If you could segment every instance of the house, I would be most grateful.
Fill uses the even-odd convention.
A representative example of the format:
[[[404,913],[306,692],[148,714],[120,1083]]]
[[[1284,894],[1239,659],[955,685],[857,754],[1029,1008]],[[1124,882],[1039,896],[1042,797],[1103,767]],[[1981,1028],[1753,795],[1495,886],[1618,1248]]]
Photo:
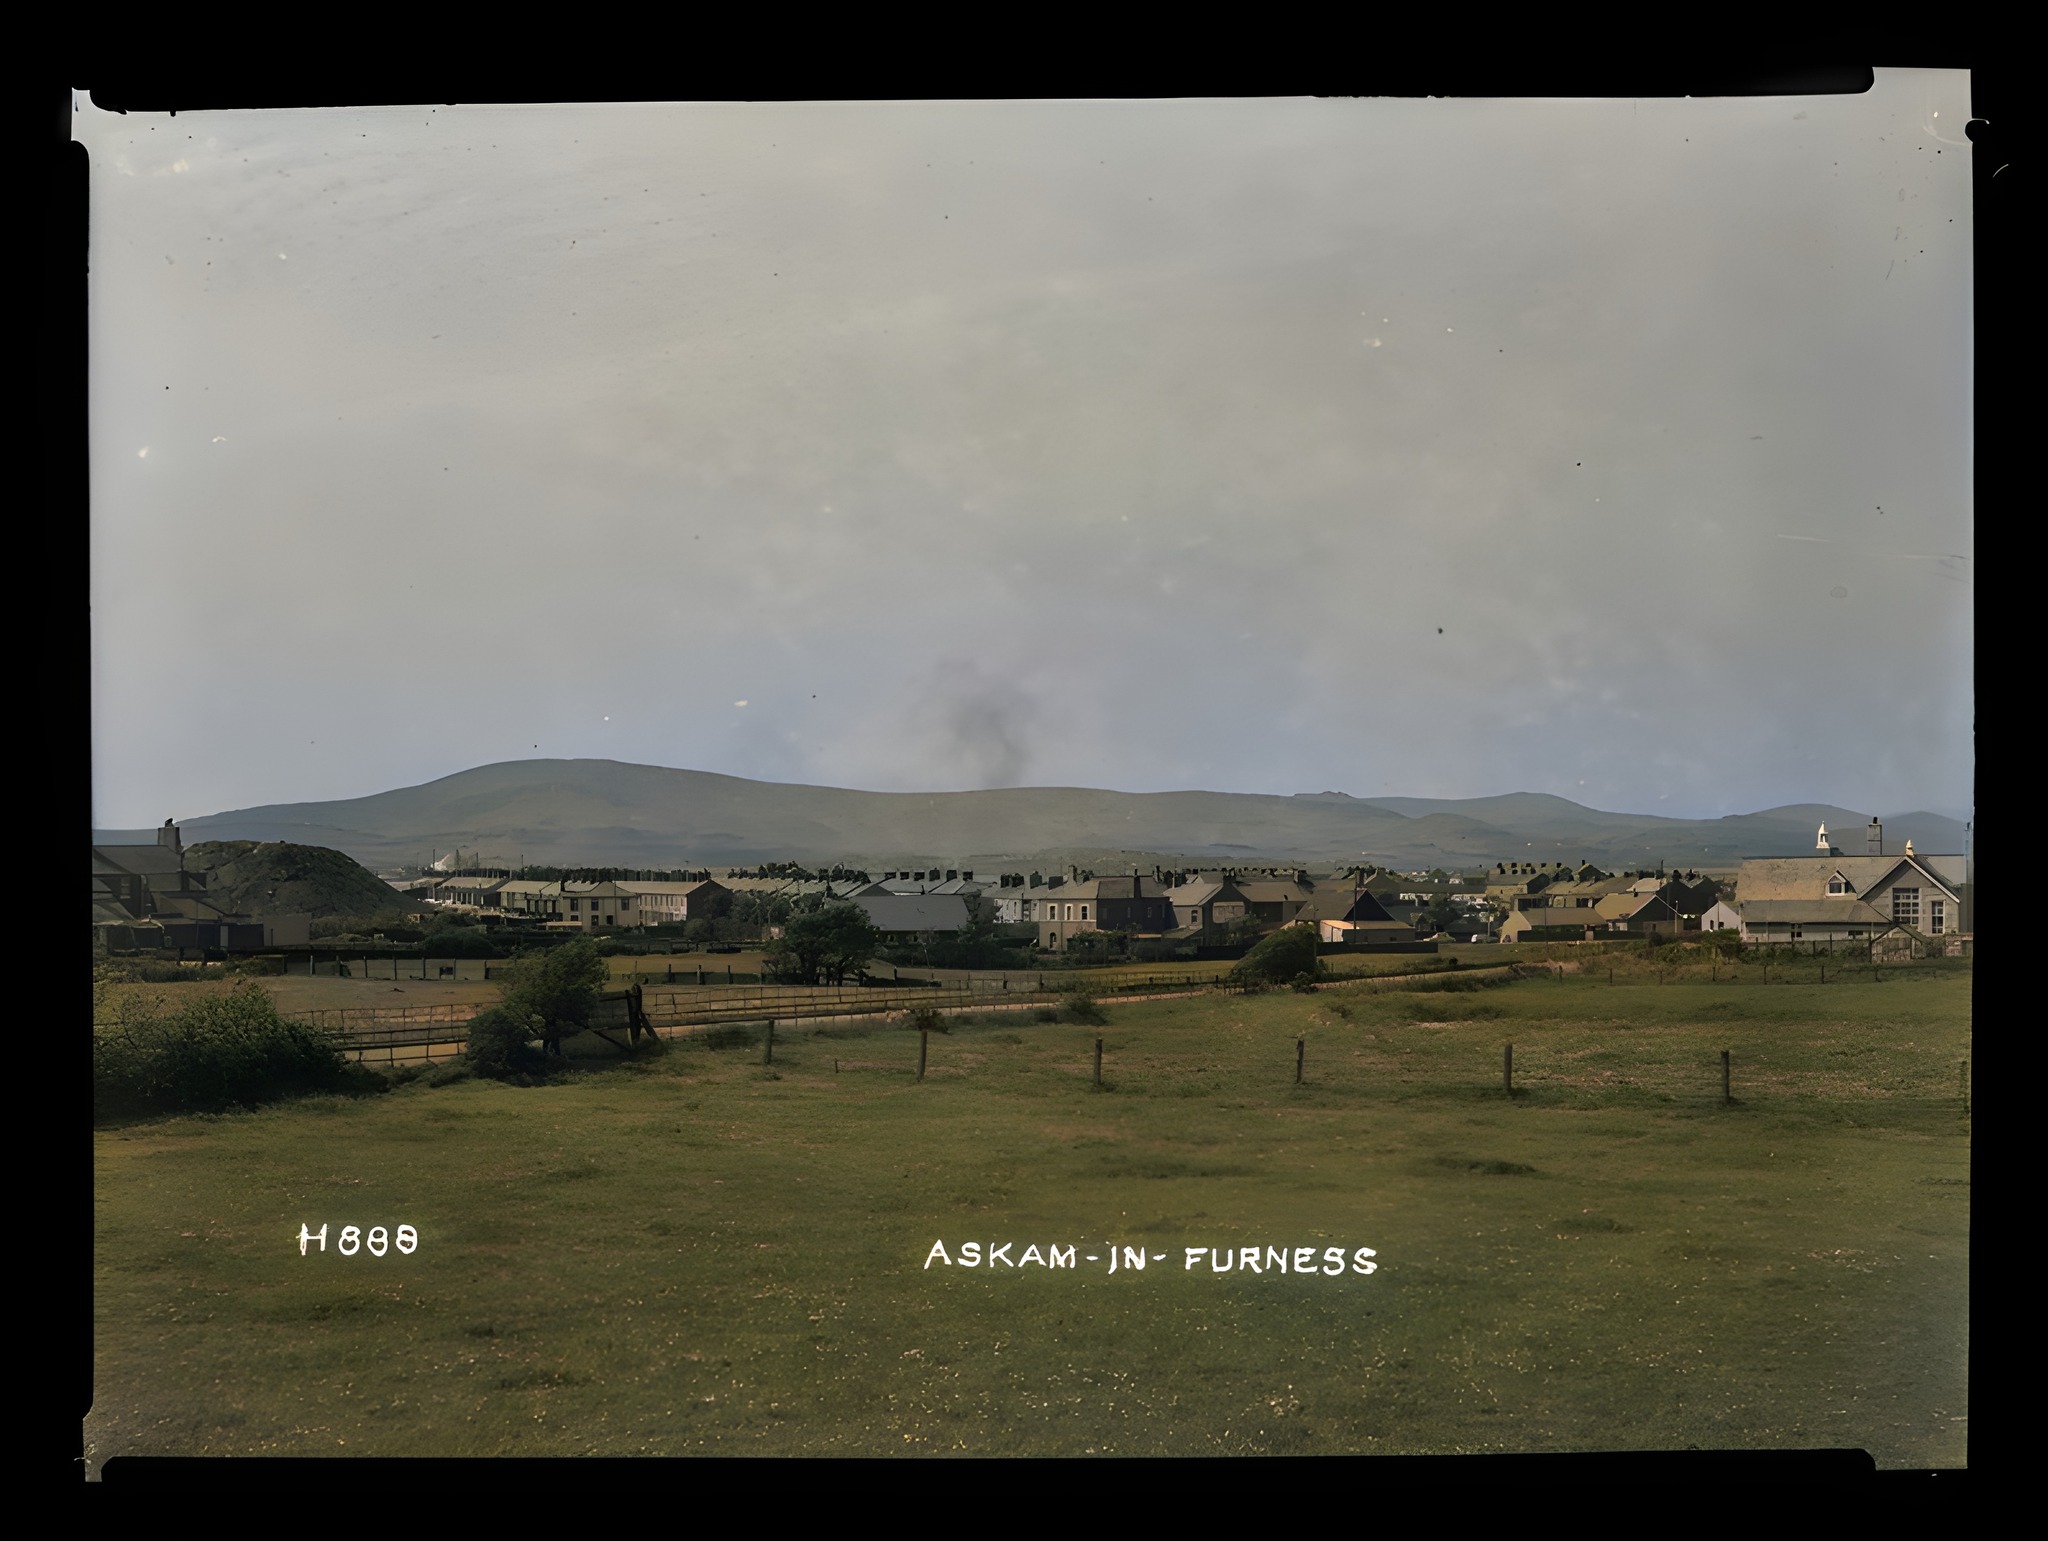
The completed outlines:
[[[1701,914],[1701,931],[1708,932],[1727,930],[1739,931],[1741,926],[1740,910],[1729,900],[1719,899]]]
[[[1534,908],[1515,908],[1501,923],[1497,936],[1499,943],[1534,941],[1587,940],[1593,935],[1593,921],[1584,911],[1576,907],[1554,909]]]
[[[715,918],[725,913],[733,896],[722,884],[708,880],[685,882],[622,880],[616,886],[638,900],[639,923],[645,925],[680,924],[692,918]]]
[[[1362,887],[1354,888],[1334,879],[1317,886],[1308,903],[1297,912],[1297,919],[1316,923],[1321,941],[1355,943],[1412,941],[1417,937],[1412,921],[1396,917],[1376,896]]]
[[[1035,924],[1038,931],[1037,945],[1044,950],[1060,951],[1073,936],[1083,931],[1120,931],[1154,936],[1177,931],[1182,909],[1158,879],[1133,874],[1123,877],[1058,880],[1042,889],[1030,889],[1019,905],[1018,922]]]
[[[1289,876],[1241,877],[1234,880],[1236,889],[1243,897],[1248,913],[1265,925],[1277,929],[1293,923],[1313,900],[1314,891],[1305,874],[1298,872]]]
[[[95,846],[91,848],[93,880],[93,922],[98,939],[106,946],[123,950],[157,948],[199,951],[252,952],[285,945],[306,945],[310,940],[310,914],[281,914],[257,917],[225,911],[206,896],[206,873],[186,869],[181,834],[168,820],[153,844]]]
[[[1160,935],[1175,929],[1176,911],[1159,879],[1134,874],[1127,876],[1092,879],[1095,892],[1095,929],[1145,935]]]
[[[511,879],[499,884],[494,895],[500,913],[525,917],[548,914],[546,899],[560,888],[558,883],[542,880]]]
[[[1573,909],[1594,910],[1603,900],[1629,892],[1633,884],[1633,878],[1602,873],[1595,877],[1581,878],[1576,875],[1547,882],[1526,892],[1515,893],[1507,900],[1510,911],[1528,911]]]
[[[1166,891],[1165,896],[1174,910],[1177,933],[1199,933],[1232,925],[1251,913],[1250,903],[1234,882],[1217,873],[1197,876]]]
[[[1486,899],[1494,901],[1509,909],[1516,908],[1515,901],[1537,893],[1551,884],[1576,878],[1579,870],[1561,862],[1557,863],[1501,863],[1487,876],[1483,892]]]
[[[171,919],[220,919],[221,911],[205,901],[206,874],[186,869],[181,833],[169,819],[151,844],[91,846],[94,911],[96,922],[117,917],[139,921],[161,915]]]
[[[500,909],[499,892],[509,880],[503,876],[480,874],[458,874],[447,879],[439,885],[435,896],[443,902],[472,909]]]
[[[564,881],[547,885],[539,900],[541,908],[533,912],[542,916],[547,924],[558,928],[591,931],[641,925],[639,898],[620,883],[611,881]]]
[[[1884,853],[1881,823],[1873,819],[1863,856],[1846,856],[1827,842],[1824,825],[1813,856],[1745,861],[1737,874],[1733,904],[1744,943],[1864,942],[1899,929],[1925,938],[1971,933],[1969,858],[1961,855],[1920,855],[1908,848],[1897,855]]]

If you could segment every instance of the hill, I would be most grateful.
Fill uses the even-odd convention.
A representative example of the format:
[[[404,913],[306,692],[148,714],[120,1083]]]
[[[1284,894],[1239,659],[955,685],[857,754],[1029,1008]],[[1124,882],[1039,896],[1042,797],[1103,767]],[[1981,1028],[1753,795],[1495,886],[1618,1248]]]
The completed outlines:
[[[1138,860],[1154,853],[1189,862],[1295,861],[1342,865],[1364,858],[1404,868],[1527,860],[1588,860],[1619,867],[1666,861],[1701,867],[1812,850],[1815,825],[1825,818],[1843,850],[1859,850],[1869,814],[1824,805],[1801,805],[1715,820],[1684,820],[1605,812],[1539,793],[1463,800],[1359,799],[1336,792],[1291,796],[1190,791],[1131,793],[1081,788],[1022,788],[940,793],[883,793],[757,781],[710,773],[598,760],[539,759],[487,765],[419,785],[353,799],[250,808],[193,819],[183,825],[188,838],[326,847],[375,866],[418,861],[459,846],[492,863],[610,863],[639,866],[711,866],[786,859],[877,866],[959,861],[971,866],[1032,862]],[[1886,818],[1888,849],[1910,838],[1929,852],[1961,849],[1961,826],[1927,813]]]
[[[390,886],[339,850],[295,843],[214,839],[186,848],[187,867],[207,873],[207,897],[226,911],[249,914],[309,914],[315,917],[376,914],[397,909],[397,897]]]

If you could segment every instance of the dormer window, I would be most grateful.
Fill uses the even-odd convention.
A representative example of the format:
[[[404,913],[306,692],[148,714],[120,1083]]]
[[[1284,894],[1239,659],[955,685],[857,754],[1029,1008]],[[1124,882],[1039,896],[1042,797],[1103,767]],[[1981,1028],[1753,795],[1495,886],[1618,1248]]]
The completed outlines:
[[[1841,896],[1850,894],[1852,890],[1848,881],[1841,873],[1836,873],[1831,878],[1828,884],[1827,891],[1830,896]]]

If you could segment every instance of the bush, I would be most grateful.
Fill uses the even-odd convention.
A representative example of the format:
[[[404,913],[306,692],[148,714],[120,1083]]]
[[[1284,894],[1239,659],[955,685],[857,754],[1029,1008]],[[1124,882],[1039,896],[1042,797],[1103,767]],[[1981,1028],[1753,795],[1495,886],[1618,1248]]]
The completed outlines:
[[[1062,991],[1062,1002],[1059,1012],[1060,1019],[1072,1023],[1092,1025],[1106,1024],[1107,1017],[1093,996],[1082,988],[1072,987]]]
[[[1318,940],[1316,928],[1310,924],[1298,923],[1264,937],[1230,972],[1229,981],[1242,986],[1259,987],[1294,981],[1306,976],[1312,981],[1323,973],[1317,956]]]
[[[468,1022],[465,1063],[472,1074],[508,1081],[535,1076],[546,1068],[547,1058],[533,1043],[543,1035],[541,1025],[534,1017],[513,1011],[501,1004],[478,1013]]]
[[[170,1013],[97,1028],[94,1037],[94,1113],[96,1119],[188,1112],[219,1112],[317,1093],[359,1093],[382,1089],[382,1079],[350,1061],[333,1033],[284,1018],[263,988],[246,981],[229,993],[190,1001]]]
[[[1290,983],[1289,988],[1297,993],[1315,993],[1318,988],[1316,975],[1309,973],[1303,973],[1295,977]]]
[[[907,1013],[907,1024],[912,1031],[945,1033],[950,1030],[951,1021],[931,1006],[917,1006]]]
[[[543,952],[520,957],[512,963],[502,1001],[469,1020],[464,1061],[473,1074],[527,1085],[536,1084],[550,1076],[549,1050],[558,1056],[560,1039],[585,1029],[592,1019],[608,976],[603,957],[592,939],[579,937]]]

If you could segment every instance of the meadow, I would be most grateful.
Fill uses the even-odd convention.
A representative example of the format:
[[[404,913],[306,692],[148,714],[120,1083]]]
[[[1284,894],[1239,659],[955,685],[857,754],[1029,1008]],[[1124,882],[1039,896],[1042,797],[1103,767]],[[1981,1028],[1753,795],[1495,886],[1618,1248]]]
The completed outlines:
[[[1932,964],[1825,984],[1541,977],[1490,989],[1217,996],[1111,1005],[1103,1029],[994,1015],[933,1037],[920,1083],[917,1034],[882,1024],[778,1034],[771,1065],[754,1030],[731,1027],[532,1089],[469,1080],[96,1131],[96,1400],[86,1431],[95,1460],[127,1452],[345,1454],[1195,1454],[1863,1447],[1888,1467],[1965,1464],[1970,1130],[1961,1093],[1971,1020],[1968,965]],[[1264,1248],[1373,1249],[1373,1273],[1278,1272]],[[962,1266],[967,1242],[1076,1248],[1073,1268]],[[416,1250],[339,1253],[341,1227],[415,1227]],[[1721,1051],[1731,1051],[1734,1104],[1721,1101]],[[1501,1087],[1505,1043],[1514,1043],[1515,1094]]]

